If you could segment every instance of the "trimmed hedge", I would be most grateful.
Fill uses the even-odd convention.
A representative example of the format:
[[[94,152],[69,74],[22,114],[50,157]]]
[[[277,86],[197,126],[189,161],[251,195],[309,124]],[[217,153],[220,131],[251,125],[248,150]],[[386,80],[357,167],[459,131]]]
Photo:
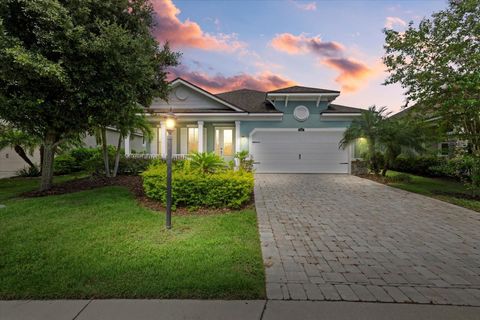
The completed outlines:
[[[172,207],[182,206],[193,208],[203,207],[220,208],[224,207],[235,209],[240,207],[249,201],[253,192],[254,182],[253,174],[245,171],[239,171],[227,170],[215,173],[205,174],[192,170],[184,170],[179,166],[174,168],[172,176]],[[166,165],[160,164],[151,167],[142,174],[145,193],[148,197],[159,201],[166,205]]]

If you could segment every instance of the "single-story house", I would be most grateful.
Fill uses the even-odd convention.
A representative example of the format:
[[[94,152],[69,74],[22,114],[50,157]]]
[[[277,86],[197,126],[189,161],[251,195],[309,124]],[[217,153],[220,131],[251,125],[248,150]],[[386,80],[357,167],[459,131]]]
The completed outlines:
[[[167,152],[166,140],[167,134],[165,123],[166,115],[171,111],[176,115],[176,128],[172,133],[174,157],[184,157],[193,152],[214,152],[228,161],[232,160],[236,152],[247,149],[253,159],[256,172],[263,173],[350,173],[352,160],[355,156],[355,146],[339,149],[339,142],[352,120],[361,115],[362,109],[339,105],[331,103],[340,95],[339,91],[299,86],[294,86],[267,92],[243,89],[217,94],[213,94],[181,78],[171,81],[171,90],[168,101],[155,101],[147,111],[148,116],[154,128],[154,138],[147,146],[147,156],[165,157]],[[125,151],[129,154],[129,139],[125,139]]]

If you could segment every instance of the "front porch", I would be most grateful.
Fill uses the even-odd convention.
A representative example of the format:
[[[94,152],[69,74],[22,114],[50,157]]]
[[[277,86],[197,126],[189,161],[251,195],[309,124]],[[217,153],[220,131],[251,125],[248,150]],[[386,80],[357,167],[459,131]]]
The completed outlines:
[[[182,159],[195,152],[213,152],[222,157],[227,161],[233,160],[235,153],[241,150],[240,121],[184,121],[177,119],[176,127],[172,133],[173,147],[172,153],[174,159]],[[167,154],[167,133],[165,120],[161,120],[153,123],[153,136],[151,141],[147,142],[146,148],[146,152],[141,154],[132,154],[130,146],[130,137],[125,138],[125,154],[131,157],[154,158],[165,158]]]

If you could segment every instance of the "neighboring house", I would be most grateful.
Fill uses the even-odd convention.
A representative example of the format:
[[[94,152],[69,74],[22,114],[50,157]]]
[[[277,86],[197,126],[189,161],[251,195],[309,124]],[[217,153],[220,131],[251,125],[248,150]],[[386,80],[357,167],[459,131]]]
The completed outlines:
[[[18,171],[29,166],[12,148],[5,148],[0,151],[0,178],[5,178],[15,176]],[[147,143],[141,133],[137,133],[129,137],[129,147],[132,152],[139,152],[137,153],[145,152]],[[107,128],[107,141],[109,145],[116,146],[118,142],[118,132],[113,128]],[[84,147],[93,148],[97,147],[96,138],[88,134],[83,140]],[[35,150],[33,155],[28,154],[29,158],[35,163],[40,164],[40,157],[39,150]],[[124,141],[121,146],[124,147]]]
[[[256,172],[287,173],[293,172],[302,173],[349,173],[351,161],[354,156],[354,147],[349,147],[344,150],[339,148],[339,143],[345,130],[354,118],[361,114],[362,109],[331,104],[340,95],[339,91],[297,86],[266,92],[244,89],[218,94],[213,94],[181,78],[171,81],[172,90],[167,101],[155,101],[148,110],[148,116],[154,128],[154,138],[147,146],[147,153],[154,157],[165,157],[167,152],[166,147],[165,115],[171,110],[176,116],[177,125],[173,135],[173,152],[177,158],[193,152],[214,152],[228,161],[233,159],[235,152],[248,149],[254,160]],[[125,148],[128,155],[129,149]]]
[[[459,148],[466,148],[468,144],[465,140],[460,140],[455,137],[453,131],[446,134],[445,140],[434,143],[431,146],[431,150],[436,151],[437,155],[443,157],[452,157]],[[421,106],[417,105],[413,105],[413,106],[405,108],[391,116],[393,118],[420,117],[424,118],[425,120],[433,125],[437,125],[437,121],[439,118],[431,115],[426,117],[424,113],[423,114],[421,110]]]

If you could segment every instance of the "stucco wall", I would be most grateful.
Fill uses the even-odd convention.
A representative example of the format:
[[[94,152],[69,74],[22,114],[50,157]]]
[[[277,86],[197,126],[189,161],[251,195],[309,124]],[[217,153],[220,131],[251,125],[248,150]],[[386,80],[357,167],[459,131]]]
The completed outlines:
[[[15,176],[15,172],[29,166],[12,148],[5,148],[0,151],[0,178],[3,178]],[[40,162],[40,158],[39,151],[35,150],[32,157],[27,151],[27,155],[33,162],[38,164]]]
[[[322,118],[320,112],[326,109],[328,106],[326,102],[321,102],[317,108],[315,101],[289,101],[285,108],[285,101],[279,101],[274,105],[278,110],[283,112],[283,121],[242,121],[240,131],[241,137],[241,149],[243,150],[248,149],[249,139],[250,133],[256,128],[347,128],[350,124],[353,118],[339,119]],[[293,113],[295,107],[299,106],[302,105],[308,108],[310,114],[308,119],[304,121],[299,121],[294,118]]]

